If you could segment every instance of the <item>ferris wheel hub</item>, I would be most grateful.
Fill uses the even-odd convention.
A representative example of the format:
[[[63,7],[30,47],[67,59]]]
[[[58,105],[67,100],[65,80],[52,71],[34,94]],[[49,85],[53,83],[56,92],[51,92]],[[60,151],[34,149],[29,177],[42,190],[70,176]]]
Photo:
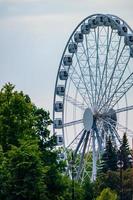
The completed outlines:
[[[86,131],[90,131],[91,127],[92,129],[93,123],[93,114],[91,109],[89,108],[87,108],[84,113],[83,116],[83,121],[84,127]]]

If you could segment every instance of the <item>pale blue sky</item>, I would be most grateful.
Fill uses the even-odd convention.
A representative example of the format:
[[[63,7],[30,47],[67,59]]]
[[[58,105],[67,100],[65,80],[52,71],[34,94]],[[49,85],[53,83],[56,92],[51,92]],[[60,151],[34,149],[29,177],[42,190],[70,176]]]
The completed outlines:
[[[48,110],[52,111],[52,105],[55,81],[58,67],[64,47],[71,33],[77,24],[84,18],[95,13],[111,13],[119,16],[125,20],[133,28],[133,0],[59,0],[0,0],[0,73],[0,86],[9,81],[16,85],[17,89],[22,90],[26,93],[29,94],[33,102],[39,106],[46,108]]]

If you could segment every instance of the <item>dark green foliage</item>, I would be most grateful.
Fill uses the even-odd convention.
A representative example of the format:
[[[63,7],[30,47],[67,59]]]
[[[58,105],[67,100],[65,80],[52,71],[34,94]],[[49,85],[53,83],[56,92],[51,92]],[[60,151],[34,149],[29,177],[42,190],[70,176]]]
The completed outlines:
[[[21,92],[14,91],[14,86],[9,83],[4,86],[0,92],[0,200],[53,200],[66,200],[71,199],[72,193],[72,182],[69,178],[62,175],[61,173],[65,166],[65,162],[59,161],[58,156],[59,152],[54,149],[55,143],[56,145],[55,137],[51,137],[48,128],[52,121],[49,116],[49,113],[42,109],[36,107],[31,101],[28,95],[25,95]],[[79,184],[75,183],[75,199],[82,200],[83,193],[81,188]]]
[[[89,200],[87,199],[92,200],[93,200],[95,196],[94,193],[95,195],[95,184],[94,183],[89,180],[91,179],[86,178],[88,179],[85,179],[83,184],[84,194],[84,200]]]
[[[9,150],[11,145],[19,146],[19,139],[24,137],[25,135],[29,135],[29,137],[33,137],[33,131],[34,117],[33,113],[34,107],[31,103],[30,98],[26,95],[25,95],[21,92],[14,91],[14,86],[9,83],[4,86],[0,92],[0,143],[2,146],[4,152],[8,150]]]
[[[112,190],[115,190],[118,194],[120,190],[120,177],[119,172],[115,171],[117,172],[113,171],[107,171],[106,173],[102,173],[98,176],[96,180],[95,185],[96,196],[100,195],[100,194],[103,189],[108,187],[109,188]]]
[[[7,196],[3,196],[2,192],[0,195],[3,200],[5,199],[14,200],[20,200],[18,199],[26,200],[26,199],[30,200],[34,199],[35,200],[41,199],[39,200],[47,199],[46,192],[46,185],[44,181],[45,179],[45,175],[47,171],[47,167],[44,167],[41,161],[40,156],[41,152],[38,151],[38,147],[37,142],[32,140],[33,141],[29,140],[27,141],[20,141],[21,145],[18,147],[12,146],[11,150],[8,151],[2,163],[3,169],[8,173],[4,175],[5,177],[5,181],[1,183],[1,189],[6,192],[3,193]]]
[[[126,170],[123,170],[123,200],[132,200],[132,196],[133,192],[132,194],[133,190],[133,168],[130,168]]]
[[[102,156],[101,162],[99,166],[99,172],[97,173],[105,173],[109,170],[115,171],[117,168],[117,152],[115,148],[112,144],[110,137],[109,137],[106,143],[106,147]]]
[[[103,173],[98,176],[94,184],[95,192],[94,191],[95,197],[99,196],[103,189],[108,187],[109,188],[117,193],[117,194],[120,198],[120,193],[121,189],[120,185],[121,185],[120,175],[120,171],[118,169],[115,173],[115,171],[108,171],[107,173]],[[123,170],[122,172],[122,176],[123,194],[123,200],[132,200],[131,193],[132,195],[132,189],[133,173],[133,169],[129,168],[128,170]]]
[[[111,188],[107,188],[103,189],[103,190],[100,195],[101,196],[97,197],[97,199],[95,200],[118,200],[117,194],[113,191],[109,189]]]
[[[129,159],[130,151],[129,146],[127,138],[126,133],[124,133],[122,143],[120,147],[119,156],[118,154],[119,159],[123,161],[124,165],[123,168],[124,170],[130,167],[131,167],[131,162],[130,164]]]

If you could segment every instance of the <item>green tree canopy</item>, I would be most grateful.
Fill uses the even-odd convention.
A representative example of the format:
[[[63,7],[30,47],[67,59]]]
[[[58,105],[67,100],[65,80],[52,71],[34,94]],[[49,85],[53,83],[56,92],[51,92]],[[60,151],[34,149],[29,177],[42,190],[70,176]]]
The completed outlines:
[[[8,148],[9,150],[11,145],[19,146],[19,139],[20,139],[27,135],[30,137],[33,137],[33,132],[34,134],[33,127],[35,118],[33,114],[34,112],[34,105],[32,104],[28,95],[24,95],[23,92],[20,92],[14,91],[14,87],[12,84],[8,83],[1,89],[0,94],[0,143],[2,146],[4,152],[8,150]]]
[[[101,196],[97,197],[97,199],[95,200],[118,200],[117,195],[116,193],[112,191],[108,188],[107,188],[103,189],[103,190],[100,195]]]
[[[18,200],[22,199],[23,200],[29,199],[27,200],[41,200],[45,199],[47,200],[47,193],[45,181],[46,174],[48,169],[43,164],[41,161],[40,156],[41,152],[39,151],[37,142],[38,141],[26,139],[28,140],[22,140],[20,141],[20,145],[19,147],[13,146],[11,148],[6,154],[6,156],[1,161],[1,176],[2,174],[0,185],[1,190],[0,195],[1,199]]]
[[[52,122],[49,116],[49,112],[48,112],[41,108],[37,108],[31,101],[28,95],[26,95],[22,92],[15,91],[15,88],[12,84],[8,83],[1,89],[0,94],[0,199],[5,200],[45,200],[52,200],[50,199],[59,200],[66,200],[71,199],[72,191],[72,182],[69,178],[62,175],[61,173],[65,163],[59,161],[58,156],[58,151],[54,147],[56,143],[55,137],[51,136],[50,132],[48,129],[48,127]],[[75,198],[79,200],[83,200],[83,196],[82,189],[78,183],[75,183]]]

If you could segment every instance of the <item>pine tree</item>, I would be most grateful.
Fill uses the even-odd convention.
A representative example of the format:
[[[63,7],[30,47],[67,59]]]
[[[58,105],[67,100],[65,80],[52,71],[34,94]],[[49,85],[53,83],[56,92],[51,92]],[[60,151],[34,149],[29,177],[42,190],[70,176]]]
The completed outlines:
[[[99,173],[105,173],[109,170],[115,171],[117,168],[117,153],[116,149],[112,144],[110,136],[107,140],[106,145],[106,147],[104,152],[102,156],[101,163],[99,169]]]
[[[129,157],[130,153],[130,151],[127,137],[126,133],[124,133],[122,143],[120,147],[120,151],[119,158],[120,159],[122,160],[124,165],[123,164],[123,168],[124,170],[130,167]]]

